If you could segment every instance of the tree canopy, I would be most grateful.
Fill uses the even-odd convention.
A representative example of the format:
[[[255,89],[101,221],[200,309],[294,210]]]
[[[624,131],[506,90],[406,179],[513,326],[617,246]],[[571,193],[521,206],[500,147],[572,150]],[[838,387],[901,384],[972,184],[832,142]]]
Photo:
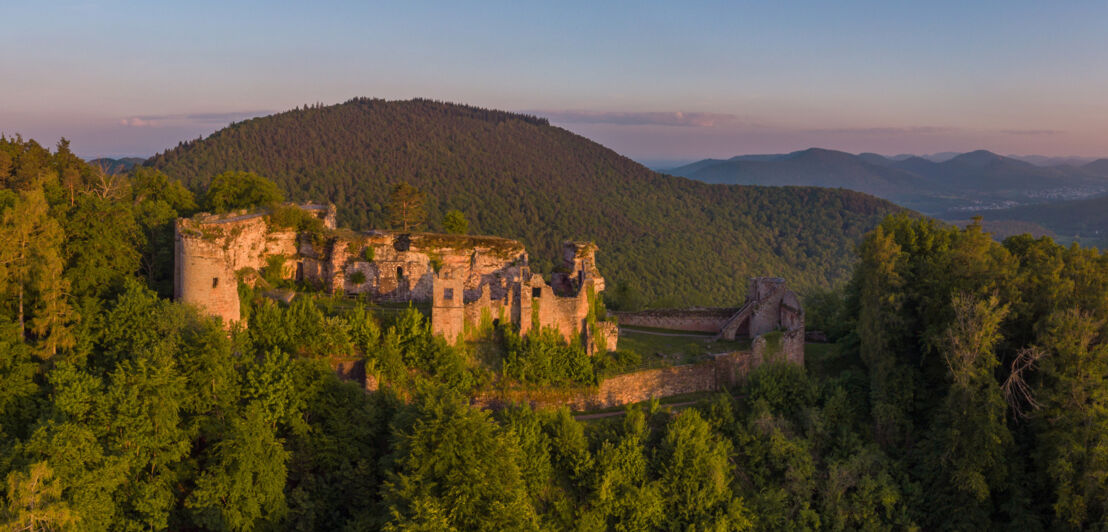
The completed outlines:
[[[217,213],[222,213],[234,210],[276,205],[284,200],[284,196],[277,184],[270,180],[251,172],[233,171],[227,171],[214,176],[205,190],[202,203],[205,210]]]

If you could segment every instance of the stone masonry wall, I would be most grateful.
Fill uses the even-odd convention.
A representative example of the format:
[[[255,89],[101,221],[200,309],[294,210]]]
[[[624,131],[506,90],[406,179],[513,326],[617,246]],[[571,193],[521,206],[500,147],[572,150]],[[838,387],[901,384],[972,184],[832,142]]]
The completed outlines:
[[[754,366],[752,352],[742,351],[718,355],[712,360],[700,363],[647,370],[619,375],[603,380],[598,387],[586,390],[520,391],[492,392],[480,395],[474,399],[474,404],[481,407],[496,408],[514,403],[527,403],[537,408],[556,408],[564,405],[578,411],[584,411],[615,407],[662,397],[699,392],[721,390],[740,383]]]
[[[720,331],[723,325],[739,309],[731,308],[691,308],[683,309],[650,310],[638,312],[612,312],[620,325],[647,327],[664,329],[715,333]]]
[[[228,323],[238,321],[240,316],[236,272],[245,268],[261,269],[265,266],[267,257],[279,255],[290,257],[297,255],[297,234],[287,231],[269,231],[264,215],[255,214],[231,215],[221,217],[206,217],[202,215],[195,218],[178,220],[175,229],[175,298],[183,302],[197,305]]]

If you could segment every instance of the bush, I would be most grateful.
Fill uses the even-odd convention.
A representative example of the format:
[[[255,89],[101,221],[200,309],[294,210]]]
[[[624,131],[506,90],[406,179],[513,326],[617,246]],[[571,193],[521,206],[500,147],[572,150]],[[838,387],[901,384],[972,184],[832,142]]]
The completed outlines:
[[[352,273],[349,278],[352,283],[356,285],[360,285],[366,282],[366,276],[364,272],[359,270]]]
[[[212,212],[221,213],[239,209],[276,205],[284,200],[284,195],[274,182],[251,172],[229,171],[219,174],[213,178],[203,197],[203,207]]]
[[[444,217],[442,224],[444,231],[451,234],[466,234],[468,231],[468,221],[461,211],[455,209],[447,212]]]
[[[274,208],[269,217],[270,224],[275,227],[293,230],[300,232],[322,233],[324,229],[323,221],[312,213],[294,205],[281,205]]]
[[[503,366],[503,374],[525,384],[541,386],[554,385],[571,385],[575,384],[594,385],[598,382],[590,358],[581,346],[568,344],[557,329],[547,328],[540,331],[533,331],[523,338],[509,326],[501,325],[500,332],[506,355]]]
[[[770,362],[761,365],[751,372],[746,389],[750,403],[763,399],[774,413],[794,416],[804,408],[813,404],[816,397],[816,390],[803,367],[789,362]]]
[[[595,355],[594,364],[595,370],[599,376],[603,376],[616,374],[626,370],[636,368],[642,365],[642,357],[640,353],[630,350],[619,350],[601,354]]]

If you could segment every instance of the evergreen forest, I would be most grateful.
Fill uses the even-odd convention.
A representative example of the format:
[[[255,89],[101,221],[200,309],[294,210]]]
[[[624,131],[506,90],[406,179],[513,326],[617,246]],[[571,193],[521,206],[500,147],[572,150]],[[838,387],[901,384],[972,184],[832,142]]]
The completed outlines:
[[[641,172],[613,178],[630,161],[590,157],[590,145],[536,121],[468,108],[464,123],[510,142],[525,134],[571,145],[540,150],[558,161],[532,165],[533,172],[507,172],[508,160],[492,165],[483,179],[465,164],[453,169],[400,166],[406,150],[498,151],[449,127],[437,133],[456,143],[425,144],[406,136],[407,127],[446,107],[414,101],[423,110],[396,124],[400,153],[356,162],[316,151],[329,144],[303,143],[305,157],[265,160],[260,133],[265,120],[245,122],[215,135],[221,142],[190,143],[124,175],[111,175],[76,158],[64,139],[52,150],[20,137],[0,139],[0,479],[0,527],[17,530],[1108,530],[1108,257],[1095,250],[1019,235],[997,243],[976,224],[960,229],[903,213],[865,195],[803,188],[769,189],[703,185]],[[415,308],[381,309],[366,302],[300,297],[285,305],[241,287],[246,326],[230,327],[170,299],[174,218],[200,211],[323,194],[338,201],[347,222],[363,227],[379,224],[388,181],[399,176],[428,192],[428,220],[441,220],[447,209],[463,211],[472,231],[546,242],[570,235],[597,239],[607,255],[602,267],[627,284],[641,275],[647,297],[711,302],[741,296],[745,277],[759,268],[805,279],[809,328],[825,331],[831,343],[810,344],[806,366],[770,362],[753,371],[745,383],[677,409],[653,400],[598,419],[578,419],[571,411],[512,407],[490,412],[469,406],[474,392],[498,383],[540,387],[590,385],[634,353],[591,356],[544,333],[521,339],[509,326],[492,327],[485,342],[452,347],[430,334],[426,318]],[[326,130],[352,129],[375,114],[313,107],[271,119],[328,123]],[[336,357],[360,359],[383,385],[373,394],[335,374]],[[589,186],[537,186],[547,180],[589,177]],[[253,166],[218,165],[251,152]],[[390,107],[373,101],[354,101],[350,108]],[[523,193],[545,194],[543,203],[521,197]],[[535,186],[496,187],[515,179]],[[345,171],[341,164],[382,164]]]

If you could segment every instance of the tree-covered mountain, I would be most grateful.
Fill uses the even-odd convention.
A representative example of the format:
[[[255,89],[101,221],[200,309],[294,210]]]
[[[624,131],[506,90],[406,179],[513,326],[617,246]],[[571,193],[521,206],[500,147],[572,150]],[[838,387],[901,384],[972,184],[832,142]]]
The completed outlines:
[[[1043,166],[981,150],[945,157],[898,156],[890,158],[872,153],[855,154],[814,148],[788,154],[766,155],[744,155],[725,160],[707,159],[673,169],[671,173],[707,182],[759,185],[807,185],[850,189],[870,193],[929,214],[955,209],[966,210],[1019,205],[1078,198],[1108,191],[1108,163],[1095,161],[1082,166],[1062,165]]]
[[[339,105],[309,107],[237,123],[201,140],[191,141],[155,156],[147,163],[199,190],[215,175],[228,170],[254,171],[279,183],[293,200],[332,200],[338,207],[339,224],[361,229],[386,226],[384,206],[391,185],[404,181],[426,192],[429,227],[438,230],[445,211],[458,208],[470,222],[470,232],[522,239],[531,251],[533,265],[548,271],[563,239],[590,239],[599,243],[602,270],[624,294],[639,292],[648,301],[731,305],[743,298],[748,276],[780,274],[802,289],[821,288],[845,278],[850,268],[852,250],[861,235],[897,206],[856,192],[801,188],[769,188],[714,185],[658,174],[594,142],[530,116],[425,100],[395,101],[355,99]]]
[[[159,297],[152,287],[165,288],[175,218],[205,205],[218,209],[279,200],[275,185],[253,175],[225,174],[201,198],[155,169],[140,167],[126,175],[107,175],[75,158],[64,139],[53,154],[35,142],[0,137],[0,479],[0,529],[11,530],[813,530],[1104,530],[1108,514],[1108,254],[1021,235],[996,243],[975,223],[962,230],[904,214],[888,217],[862,240],[850,281],[842,288],[806,298],[807,324],[837,343],[807,345],[804,366],[768,357],[739,386],[666,408],[656,400],[598,417],[513,405],[492,413],[471,404],[474,397],[493,390],[524,389],[540,393],[586,389],[615,370],[637,368],[653,352],[623,345],[620,351],[591,356],[553,331],[521,337],[511,324],[481,326],[477,342],[446,343],[417,308],[391,309],[303,290],[289,305],[264,296],[266,279],[238,287],[247,327],[230,327],[193,306]],[[335,375],[336,363],[360,363],[381,385],[375,393]]]

